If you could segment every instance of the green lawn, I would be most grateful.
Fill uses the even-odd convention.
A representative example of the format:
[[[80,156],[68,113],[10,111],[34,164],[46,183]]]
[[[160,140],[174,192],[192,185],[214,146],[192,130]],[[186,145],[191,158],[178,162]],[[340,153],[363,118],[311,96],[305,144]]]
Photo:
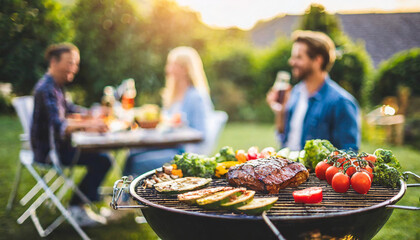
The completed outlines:
[[[4,211],[15,173],[19,148],[18,134],[22,131],[17,117],[0,116],[0,131],[3,135],[0,139],[0,158],[3,165],[0,172],[0,183],[2,187],[0,190],[0,200],[3,204],[0,208],[0,239],[39,239],[38,234],[29,218],[23,225],[18,225],[16,222],[17,217],[25,210],[17,202],[12,212],[8,214]],[[230,145],[236,149],[240,148],[245,149],[253,145],[257,145],[261,149],[268,146],[276,146],[276,141],[273,132],[274,129],[272,125],[240,123],[232,123],[227,125],[221,137],[219,147],[226,145]],[[134,213],[130,213],[118,221],[113,222],[104,227],[90,228],[86,230],[87,234],[94,239],[159,239],[147,224],[136,224],[134,220]],[[420,239],[420,227],[419,229],[420,216],[419,212],[403,210],[394,210],[392,216],[374,239]],[[404,169],[412,171],[416,173],[420,173],[420,151],[406,147],[393,147],[381,146],[392,149],[400,161]],[[77,239],[78,235],[69,224],[65,223],[53,232],[48,239]],[[420,206],[420,193],[419,188],[409,188],[406,194],[398,204],[403,205]],[[35,183],[30,174],[24,171],[23,178],[19,192],[18,198],[22,197],[24,193]],[[107,178],[105,185],[112,186],[114,181],[119,178],[115,170]],[[361,150],[371,152],[379,146],[376,146],[364,143]],[[77,169],[77,173],[82,174],[84,169]],[[45,217],[49,218],[49,213],[44,213]],[[102,205],[108,205],[107,201]]]

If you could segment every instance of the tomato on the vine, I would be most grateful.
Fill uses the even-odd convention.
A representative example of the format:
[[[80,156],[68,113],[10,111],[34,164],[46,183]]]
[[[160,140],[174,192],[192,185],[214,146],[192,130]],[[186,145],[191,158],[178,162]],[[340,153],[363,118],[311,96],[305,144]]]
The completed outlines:
[[[373,176],[374,178],[373,174],[373,171],[371,167],[369,166],[366,166],[360,170],[363,171],[367,173],[369,176],[372,183],[373,181]]]
[[[340,169],[337,167],[333,165],[329,167],[328,167],[325,173],[326,179],[329,185],[330,184],[331,186],[332,179],[337,172],[339,172]]]
[[[371,186],[371,181],[370,176],[365,172],[360,172],[362,171],[354,173],[350,180],[352,188],[357,192],[361,194],[366,194],[369,190]]]
[[[345,157],[340,157],[342,158],[338,158],[337,161],[337,162],[341,164],[341,166],[347,162],[350,161]]]
[[[377,161],[377,157],[375,155],[371,154],[367,154],[367,156],[363,157],[363,159],[371,162],[374,163]]]
[[[366,160],[366,162],[367,160],[369,164],[372,168],[374,166],[377,160],[377,157],[375,155],[371,154],[367,154],[367,155],[362,157],[362,159]]]
[[[342,193],[346,193],[350,186],[350,177],[347,175],[341,172],[337,172],[332,179],[332,183],[331,185],[335,192]]]
[[[316,165],[315,170],[316,176],[321,180],[325,180],[326,178],[325,174],[327,169],[327,168],[331,166],[331,164],[328,164],[325,160],[320,162]]]
[[[346,174],[350,177],[356,172],[356,168],[353,166],[349,167],[348,167],[346,171]]]

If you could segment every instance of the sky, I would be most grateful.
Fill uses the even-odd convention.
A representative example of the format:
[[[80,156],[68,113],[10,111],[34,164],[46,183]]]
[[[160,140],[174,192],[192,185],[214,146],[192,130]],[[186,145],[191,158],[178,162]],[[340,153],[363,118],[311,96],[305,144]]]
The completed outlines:
[[[303,14],[311,3],[317,3],[323,5],[328,13],[383,12],[420,12],[420,0],[319,0],[315,1],[307,0],[175,0],[181,6],[187,7],[201,14],[202,21],[206,24],[213,27],[224,28],[235,26],[245,30],[253,27],[255,23],[261,20],[268,20],[277,16],[281,16],[285,14]]]

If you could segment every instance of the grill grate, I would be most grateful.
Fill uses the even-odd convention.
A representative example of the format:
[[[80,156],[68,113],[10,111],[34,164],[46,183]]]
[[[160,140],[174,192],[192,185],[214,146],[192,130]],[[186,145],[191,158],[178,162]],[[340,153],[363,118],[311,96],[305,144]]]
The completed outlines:
[[[276,196],[280,198],[271,209],[267,212],[267,216],[313,216],[331,213],[343,212],[355,210],[375,205],[390,199],[399,193],[399,188],[394,189],[374,184],[366,195],[356,193],[351,187],[347,193],[336,193],[326,181],[321,181],[312,173],[308,180],[296,188],[291,188],[281,189],[279,194],[270,195],[266,194],[256,193],[255,197],[271,197]],[[137,197],[147,200],[155,204],[170,208],[182,210],[190,212],[195,212],[218,215],[239,215],[226,210],[208,210],[195,206],[188,205],[178,201],[176,195],[170,195],[157,193],[155,189],[145,189],[141,186],[141,182],[136,188]],[[299,190],[316,186],[323,187],[323,201],[318,204],[305,204],[295,203],[292,194],[293,191]],[[214,179],[209,186],[212,187],[228,185],[226,179]]]

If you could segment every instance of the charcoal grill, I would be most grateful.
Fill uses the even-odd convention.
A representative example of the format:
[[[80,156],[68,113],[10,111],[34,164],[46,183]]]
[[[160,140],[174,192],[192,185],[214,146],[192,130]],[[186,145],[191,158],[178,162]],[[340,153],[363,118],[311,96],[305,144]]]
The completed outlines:
[[[308,180],[296,188],[288,188],[280,190],[279,194],[270,195],[257,193],[255,197],[272,197],[276,195],[279,199],[266,215],[286,239],[315,239],[336,238],[359,239],[370,239],[378,232],[390,217],[394,208],[399,208],[411,210],[420,210],[416,207],[392,205],[402,198],[407,188],[407,184],[401,180],[400,187],[395,189],[373,184],[368,194],[362,195],[351,189],[346,193],[336,193],[325,181],[321,181],[312,173]],[[143,180],[154,174],[154,170],[137,177],[132,183],[121,180],[117,181],[114,187],[114,197],[111,205],[116,209],[134,206],[119,206],[115,203],[123,189],[129,190],[130,195],[137,201],[148,223],[160,238],[165,239],[277,239],[261,216],[249,216],[225,210],[209,210],[179,202],[176,195],[162,194],[153,189],[146,189],[142,187]],[[318,204],[309,204],[295,203],[291,192],[314,186],[320,186],[323,190],[323,202]],[[210,187],[221,186],[226,186],[228,182],[224,179],[215,179],[211,182]],[[418,186],[419,184],[409,184],[408,186]],[[118,187],[122,183],[127,186]],[[413,174],[409,172],[405,174]]]

